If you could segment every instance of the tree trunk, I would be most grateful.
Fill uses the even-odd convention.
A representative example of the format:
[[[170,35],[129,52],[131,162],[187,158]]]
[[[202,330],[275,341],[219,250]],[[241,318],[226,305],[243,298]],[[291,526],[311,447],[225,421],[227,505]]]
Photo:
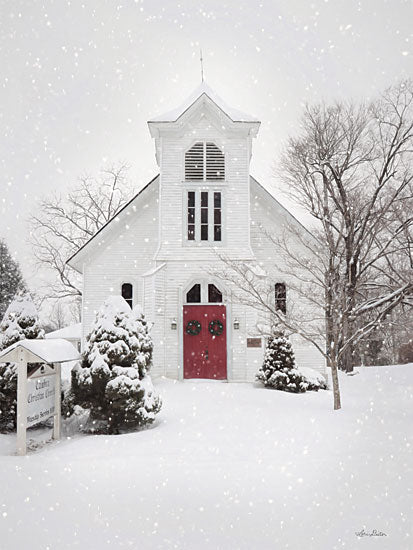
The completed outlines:
[[[338,410],[341,409],[341,400],[339,384],[337,364],[336,361],[330,358],[329,361],[329,365],[331,369],[332,379],[333,390],[334,406],[334,410]]]
[[[354,368],[353,361],[354,363],[354,355],[353,353],[354,349],[352,345],[348,345],[344,352],[343,353],[340,358],[339,365],[339,369],[345,372],[353,372]]]

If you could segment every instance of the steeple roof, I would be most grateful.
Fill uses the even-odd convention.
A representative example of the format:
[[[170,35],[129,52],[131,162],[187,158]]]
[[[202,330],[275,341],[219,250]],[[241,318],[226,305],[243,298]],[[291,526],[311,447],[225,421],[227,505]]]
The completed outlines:
[[[242,112],[229,106],[204,82],[200,84],[179,107],[161,115],[153,118],[148,121],[149,124],[154,123],[168,123],[175,122],[199,100],[203,98],[207,98],[213,103],[234,122],[260,123],[257,118]]]

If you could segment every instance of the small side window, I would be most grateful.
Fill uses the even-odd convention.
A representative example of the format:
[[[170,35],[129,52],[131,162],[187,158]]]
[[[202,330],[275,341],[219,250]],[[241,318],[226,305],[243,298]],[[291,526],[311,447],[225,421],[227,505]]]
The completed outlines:
[[[276,311],[280,311],[281,313],[286,314],[286,287],[285,283],[276,283],[275,286],[275,309]]]
[[[131,308],[132,310],[133,304],[133,285],[130,283],[123,283],[122,286],[121,290],[121,294],[122,296]]]

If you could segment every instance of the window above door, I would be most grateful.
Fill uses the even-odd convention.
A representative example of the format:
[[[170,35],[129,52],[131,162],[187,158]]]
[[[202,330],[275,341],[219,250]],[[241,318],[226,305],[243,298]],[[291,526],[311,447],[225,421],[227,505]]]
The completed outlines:
[[[203,282],[196,283],[186,292],[185,299],[185,303],[223,303],[223,294],[219,288],[215,284],[203,281]]]

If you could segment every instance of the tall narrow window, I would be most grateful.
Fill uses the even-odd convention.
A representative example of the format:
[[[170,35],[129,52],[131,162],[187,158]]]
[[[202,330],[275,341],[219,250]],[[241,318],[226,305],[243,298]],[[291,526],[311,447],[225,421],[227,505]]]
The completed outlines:
[[[187,292],[186,297],[187,304],[188,303],[200,303],[201,301],[201,286],[200,284],[196,284]]]
[[[275,286],[275,309],[276,311],[280,311],[281,313],[286,314],[286,285],[283,283],[276,283]]]
[[[207,191],[205,192],[201,192],[201,240],[203,241],[207,241],[208,239],[208,193]]]
[[[221,229],[222,225],[221,218],[221,211],[222,213],[221,204],[221,192],[214,192],[214,241],[221,241],[222,236]]]
[[[214,303],[219,302],[220,304],[223,300],[222,299],[222,294],[217,287],[213,284],[208,284],[208,302],[210,303]]]
[[[133,285],[130,283],[123,283],[121,289],[121,294],[122,296],[131,308],[133,307]]]
[[[188,197],[187,220],[187,236],[188,240],[195,240],[195,191],[188,191]]]

